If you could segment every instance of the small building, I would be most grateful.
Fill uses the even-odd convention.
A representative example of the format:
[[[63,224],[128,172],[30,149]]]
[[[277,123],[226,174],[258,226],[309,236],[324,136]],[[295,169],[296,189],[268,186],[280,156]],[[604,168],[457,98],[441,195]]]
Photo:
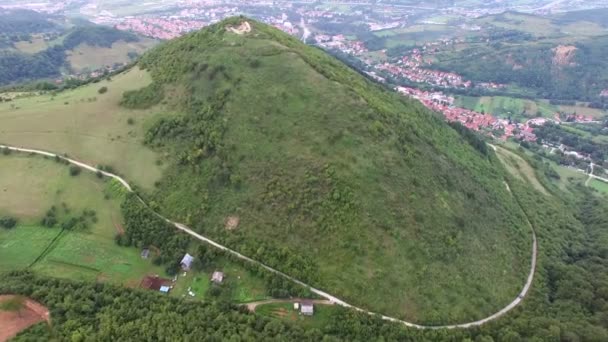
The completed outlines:
[[[219,271],[215,271],[212,275],[212,277],[211,281],[217,284],[221,284],[223,281],[224,277],[224,273]]]
[[[312,316],[314,313],[314,305],[312,301],[303,301],[301,304],[301,313],[306,316]]]
[[[148,248],[144,248],[141,252],[140,256],[144,259],[148,259],[150,251]]]
[[[183,270],[187,271],[190,270],[194,259],[194,257],[187,253],[186,253],[182,260],[181,260],[180,264]]]
[[[296,311],[300,310],[299,309],[299,304],[298,302],[294,302],[293,305],[293,309]]]
[[[171,287],[169,286],[161,286],[159,290],[161,293],[165,293],[168,294],[171,289]]]

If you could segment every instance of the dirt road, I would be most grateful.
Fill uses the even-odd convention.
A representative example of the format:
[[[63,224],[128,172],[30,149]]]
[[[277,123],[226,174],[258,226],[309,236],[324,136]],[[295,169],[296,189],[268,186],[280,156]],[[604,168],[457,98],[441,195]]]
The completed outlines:
[[[514,308],[522,301],[529,291],[532,284],[537,262],[537,241],[535,232],[529,221],[532,234],[532,254],[530,271],[523,288],[516,298],[510,303],[498,312],[483,319],[477,321],[459,324],[436,326],[426,326],[413,323],[369,311],[352,305],[328,293],[314,287],[271,267],[244,255],[195,232],[184,224],[172,221],[166,218],[159,213],[152,211],[158,216],[178,229],[201,241],[233,255],[238,258],[257,265],[271,272],[281,276],[297,284],[307,288],[312,292],[321,297],[335,304],[349,308],[372,315],[376,315],[387,321],[396,322],[412,328],[425,329],[444,329],[467,328],[479,326],[503,316]],[[94,167],[73,159],[62,157],[65,160],[72,164],[93,172],[100,172],[105,176],[115,179],[121,183],[128,191],[133,192],[131,186],[122,178],[114,174],[100,170]],[[6,148],[13,151],[32,153],[55,158],[57,154],[45,151],[10,146],[4,145],[0,145],[0,149]],[[142,203],[147,205],[140,197],[139,199]]]

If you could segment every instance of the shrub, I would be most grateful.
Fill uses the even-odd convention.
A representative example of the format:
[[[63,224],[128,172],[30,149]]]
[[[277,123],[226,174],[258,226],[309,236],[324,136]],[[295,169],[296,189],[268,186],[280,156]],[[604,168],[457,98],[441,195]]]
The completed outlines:
[[[76,176],[80,174],[81,172],[81,168],[75,165],[73,165],[69,167],[69,172],[71,176]]]
[[[129,125],[133,125],[135,122],[133,118],[129,118],[128,117],[127,122]]]
[[[11,229],[15,227],[17,223],[17,221],[15,218],[11,217],[1,217],[0,220],[0,227],[6,228],[7,229]]]
[[[105,94],[108,90],[108,88],[106,86],[102,86],[104,87],[99,88],[98,93],[101,94]]]

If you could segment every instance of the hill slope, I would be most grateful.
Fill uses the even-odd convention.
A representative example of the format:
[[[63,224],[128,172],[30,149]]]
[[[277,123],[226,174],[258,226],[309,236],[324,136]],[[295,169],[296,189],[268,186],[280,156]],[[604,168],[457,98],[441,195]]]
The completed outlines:
[[[169,217],[180,220],[246,254],[369,309],[425,323],[466,321],[492,313],[515,297],[523,283],[529,266],[530,236],[521,211],[503,184],[504,171],[496,158],[471,136],[462,136],[422,106],[379,87],[331,57],[271,27],[246,19],[234,18],[159,46],[145,55],[139,63],[154,79],[150,86],[124,94],[123,106],[141,108],[163,101],[176,111],[153,124],[146,136],[146,143],[164,153],[168,166],[155,191],[145,194],[153,205]]]

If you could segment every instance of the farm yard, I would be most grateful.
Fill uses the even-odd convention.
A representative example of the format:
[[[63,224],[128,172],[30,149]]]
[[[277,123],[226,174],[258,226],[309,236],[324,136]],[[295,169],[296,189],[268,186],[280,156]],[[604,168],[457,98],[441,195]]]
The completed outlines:
[[[142,187],[151,188],[160,177],[163,168],[158,165],[159,156],[144,146],[142,142],[147,123],[162,109],[157,107],[149,110],[129,110],[120,106],[123,92],[147,85],[151,80],[147,72],[134,68],[107,80],[54,94],[50,93],[39,95],[21,97],[8,102],[0,102],[0,142],[17,146],[50,150],[59,153],[66,153],[71,157],[94,165],[98,164],[111,166]],[[101,87],[106,87],[107,92],[100,94]]]

